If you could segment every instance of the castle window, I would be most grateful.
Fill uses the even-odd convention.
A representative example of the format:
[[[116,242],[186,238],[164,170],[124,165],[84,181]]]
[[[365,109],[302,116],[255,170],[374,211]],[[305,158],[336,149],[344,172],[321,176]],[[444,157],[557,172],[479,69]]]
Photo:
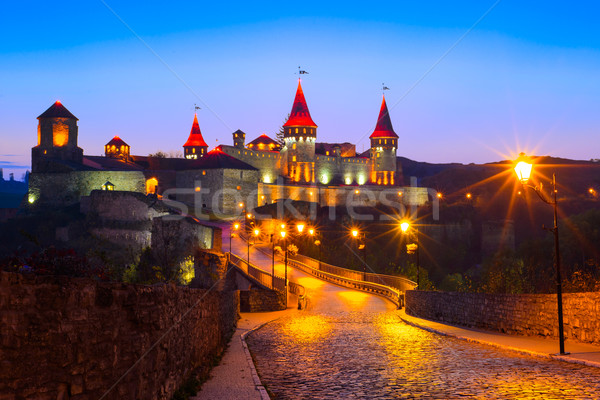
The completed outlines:
[[[326,151],[326,155],[329,156],[329,151]]]
[[[68,141],[69,128],[67,124],[60,122],[56,122],[53,126],[53,145],[57,147],[61,147],[67,145]]]
[[[297,128],[295,128],[295,133],[298,133],[299,131],[299,129]]]
[[[296,156],[292,156],[292,161],[295,162],[296,162]]]
[[[293,142],[292,149],[296,149],[297,145],[298,144],[294,143]]]
[[[306,133],[306,128],[303,128],[303,133]]]
[[[387,139],[385,139],[384,142],[384,144],[387,144]]]
[[[195,155],[196,149],[194,148],[192,148],[192,153],[194,153]]]
[[[206,170],[203,170],[202,173],[203,176],[206,175]]]

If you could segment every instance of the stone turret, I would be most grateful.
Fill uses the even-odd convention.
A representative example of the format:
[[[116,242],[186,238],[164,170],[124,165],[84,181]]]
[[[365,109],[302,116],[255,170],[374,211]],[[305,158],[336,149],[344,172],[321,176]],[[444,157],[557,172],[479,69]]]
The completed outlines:
[[[289,118],[283,126],[284,130],[284,142],[287,155],[287,175],[293,182],[310,183],[315,181],[315,146],[317,130],[317,126],[312,119],[304,96],[300,81],[299,80],[297,91]]]
[[[53,105],[38,117],[38,137],[37,146],[32,148],[32,172],[57,172],[65,169],[73,169],[67,164],[71,163],[82,164],[83,160],[83,150],[77,146],[78,134],[77,118],[62,105],[60,101],[56,101]]]
[[[239,129],[233,133],[233,139],[234,147],[242,149],[245,147],[245,133]]]
[[[393,128],[384,95],[382,102],[378,119],[374,132],[370,135],[371,147],[370,155],[372,163],[371,176],[371,183],[379,185],[397,185],[396,179],[397,163],[396,152],[398,144],[398,137]]]
[[[197,159],[204,156],[206,154],[208,146],[204,140],[198,123],[197,114],[195,114],[191,131],[187,141],[183,146],[184,150],[184,157],[187,159]]]

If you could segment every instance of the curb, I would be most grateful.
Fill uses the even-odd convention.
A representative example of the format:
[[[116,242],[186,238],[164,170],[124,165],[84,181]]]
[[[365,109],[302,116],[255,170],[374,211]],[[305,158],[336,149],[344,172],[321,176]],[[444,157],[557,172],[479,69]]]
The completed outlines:
[[[240,335],[240,338],[242,342],[242,346],[248,363],[256,390],[260,393],[261,400],[270,400],[268,393],[261,381],[258,375],[252,358],[247,344],[245,339],[247,335],[261,328],[267,324],[277,320],[281,318],[281,316],[270,321],[268,321],[252,329],[247,331]]]
[[[525,349],[502,345],[497,343],[454,334],[442,331],[437,329],[422,325],[399,316],[400,319],[407,324],[420,329],[436,334],[444,336],[456,338],[468,342],[486,345],[497,348],[511,351],[525,355],[549,359],[566,362],[574,364],[586,365],[591,367],[600,368],[600,363],[592,361],[577,359],[563,355],[543,353]]]

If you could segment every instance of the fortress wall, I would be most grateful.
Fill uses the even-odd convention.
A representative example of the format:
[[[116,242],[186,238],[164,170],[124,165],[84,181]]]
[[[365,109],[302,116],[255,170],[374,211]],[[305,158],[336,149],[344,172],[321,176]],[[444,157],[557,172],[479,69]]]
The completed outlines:
[[[129,191],[145,193],[145,180],[143,172],[137,171],[75,171],[66,173],[31,173],[29,179],[29,200],[35,202],[41,202],[45,204],[56,204],[67,205],[79,202],[82,196],[88,196],[92,190],[100,190],[105,183],[109,181],[115,185],[115,190],[122,191]]]
[[[259,170],[259,182],[271,183],[275,182],[278,176],[281,175],[280,168],[281,164],[280,159],[280,155],[278,152],[264,151],[257,151],[245,149],[241,149],[230,146],[221,146],[221,147],[225,153],[250,165]]]
[[[406,313],[413,316],[463,326],[503,332],[518,335],[542,336],[552,338],[558,338],[558,328],[557,299],[556,294],[498,294],[418,291],[406,291]],[[565,338],[587,343],[600,344],[600,293],[590,292],[586,293],[563,293],[564,327]]]
[[[235,327],[239,306],[239,293],[234,291],[214,291],[167,285],[149,286],[97,281],[89,278],[25,275],[0,271],[0,314],[2,318],[3,361],[0,365],[0,398],[99,399],[110,389],[106,399],[171,399],[177,388],[183,384],[194,371],[206,370],[223,351]]]

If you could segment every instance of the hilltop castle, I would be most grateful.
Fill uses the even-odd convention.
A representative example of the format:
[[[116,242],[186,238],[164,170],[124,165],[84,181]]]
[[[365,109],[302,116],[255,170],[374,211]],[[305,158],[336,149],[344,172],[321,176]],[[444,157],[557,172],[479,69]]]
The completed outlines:
[[[117,136],[105,144],[105,156],[86,156],[77,143],[78,131],[77,118],[58,101],[38,117],[38,143],[32,150],[32,172],[29,182],[29,202],[47,204],[73,204],[97,189],[139,192],[161,196],[182,202],[196,209],[226,215],[236,215],[243,209],[250,209],[282,199],[304,200],[330,206],[340,204],[352,196],[355,202],[370,202],[371,198],[362,198],[359,188],[364,186],[372,194],[393,193],[406,204],[421,204],[427,201],[426,188],[402,187],[402,170],[396,156],[399,138],[393,128],[384,96],[374,131],[370,136],[370,150],[362,154],[356,154],[355,145],[348,143],[317,143],[317,126],[311,117],[302,87],[299,81],[290,116],[283,126],[283,143],[279,143],[263,134],[246,145],[244,131],[233,132],[233,146],[221,145],[211,151],[203,138],[196,114],[189,137],[183,146],[185,158],[164,158],[131,155],[130,145]]]

